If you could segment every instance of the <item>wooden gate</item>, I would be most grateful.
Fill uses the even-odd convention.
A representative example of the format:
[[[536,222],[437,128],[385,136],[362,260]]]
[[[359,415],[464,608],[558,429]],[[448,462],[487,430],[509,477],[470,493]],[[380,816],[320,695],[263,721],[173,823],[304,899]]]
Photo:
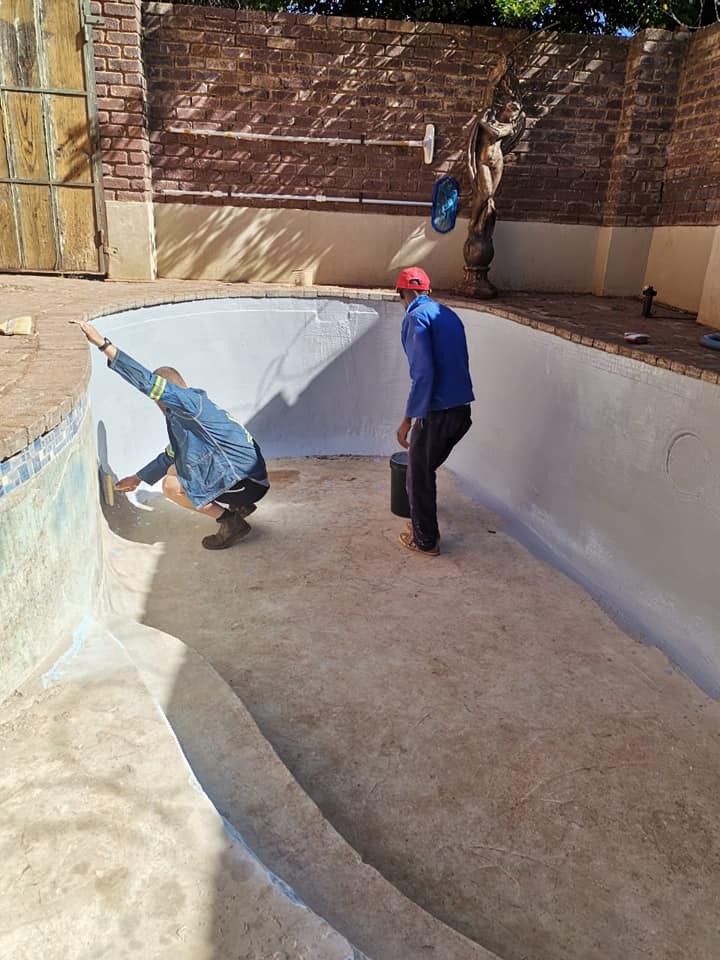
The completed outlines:
[[[104,219],[92,45],[92,21],[87,0],[0,0],[0,271],[105,275]]]

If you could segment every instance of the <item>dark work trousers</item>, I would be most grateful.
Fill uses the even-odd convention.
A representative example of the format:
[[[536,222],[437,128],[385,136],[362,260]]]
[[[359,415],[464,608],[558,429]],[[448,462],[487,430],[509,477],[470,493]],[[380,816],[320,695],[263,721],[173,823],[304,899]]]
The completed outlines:
[[[439,535],[436,506],[436,471],[446,460],[453,448],[468,431],[472,422],[469,404],[443,410],[429,412],[426,418],[414,420],[411,433],[407,477],[407,488],[415,543],[422,550],[432,549],[438,541]]]
[[[215,498],[215,502],[226,506],[238,508],[242,506],[248,506],[257,502],[268,492],[269,487],[254,481],[250,478],[246,478]]]

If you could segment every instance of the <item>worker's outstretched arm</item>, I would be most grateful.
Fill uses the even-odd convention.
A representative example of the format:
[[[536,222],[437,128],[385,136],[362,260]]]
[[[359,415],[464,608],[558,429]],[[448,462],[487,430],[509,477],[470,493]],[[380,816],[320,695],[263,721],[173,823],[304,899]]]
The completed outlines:
[[[109,342],[105,345],[106,338],[86,321],[69,321],[79,326],[91,345],[101,348],[108,360],[108,365],[118,373],[130,384],[152,399],[186,414],[193,416],[199,414],[200,400],[196,391],[170,383],[164,378],[154,374],[141,364]]]

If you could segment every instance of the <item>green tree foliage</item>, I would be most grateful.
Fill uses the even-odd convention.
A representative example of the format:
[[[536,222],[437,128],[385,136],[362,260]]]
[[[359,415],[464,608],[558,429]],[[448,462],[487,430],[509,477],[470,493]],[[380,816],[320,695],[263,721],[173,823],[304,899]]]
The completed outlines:
[[[204,6],[239,8],[244,7],[268,11],[282,11],[353,17],[364,17],[537,29],[551,25],[559,31],[592,34],[632,33],[645,27],[674,28],[681,24],[694,27],[711,23],[720,18],[719,9],[720,0],[597,0],[597,4],[589,0],[245,0],[174,0]]]

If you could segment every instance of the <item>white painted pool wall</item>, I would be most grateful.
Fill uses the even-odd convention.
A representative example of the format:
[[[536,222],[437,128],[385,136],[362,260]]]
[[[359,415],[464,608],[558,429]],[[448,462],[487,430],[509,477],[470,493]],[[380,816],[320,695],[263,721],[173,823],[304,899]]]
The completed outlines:
[[[348,301],[295,297],[202,301],[135,310],[98,319],[97,328],[150,369],[166,364],[177,368],[189,384],[205,389],[210,397],[251,429],[266,457],[347,454],[391,454],[396,448],[395,432],[403,416],[407,389],[407,368],[399,341],[403,312],[399,302]],[[118,476],[132,474],[159,453],[168,443],[163,416],[151,403],[106,368],[104,358],[95,350],[91,386],[92,407],[96,422],[103,422],[108,433],[109,465]]]
[[[463,309],[476,394],[473,429],[448,461],[467,489],[517,524],[517,529],[662,648],[707,689],[720,691],[720,621],[716,563],[720,534],[720,432],[717,421],[720,396],[717,386],[575,344],[484,312]],[[394,432],[403,413],[408,384],[407,365],[398,339],[402,314],[395,302],[288,299],[201,302],[135,311],[98,321],[99,328],[148,365],[175,364],[192,384],[200,385],[250,427],[268,457],[348,453],[386,455],[396,449]],[[109,372],[95,369],[92,388],[94,413],[107,424],[110,465],[118,475],[133,473],[167,443],[162,416],[148,408],[148,401]]]
[[[621,613],[628,622],[668,652],[676,662],[706,688],[720,691],[720,598],[717,565],[720,525],[720,391],[714,385],[564,340],[488,314],[460,310],[467,329],[476,397],[472,438],[458,446],[450,464],[472,492],[532,533],[552,554],[557,563]]]

